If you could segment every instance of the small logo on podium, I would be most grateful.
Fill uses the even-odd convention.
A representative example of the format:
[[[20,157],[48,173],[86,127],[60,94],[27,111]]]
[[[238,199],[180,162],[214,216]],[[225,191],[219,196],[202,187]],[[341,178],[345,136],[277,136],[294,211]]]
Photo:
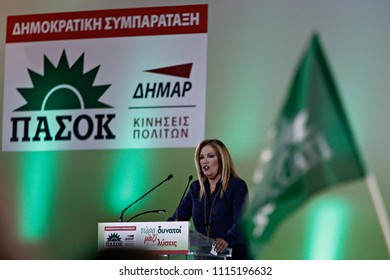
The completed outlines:
[[[106,247],[122,247],[123,245],[123,243],[119,234],[115,233],[111,233],[107,238],[106,245]]]

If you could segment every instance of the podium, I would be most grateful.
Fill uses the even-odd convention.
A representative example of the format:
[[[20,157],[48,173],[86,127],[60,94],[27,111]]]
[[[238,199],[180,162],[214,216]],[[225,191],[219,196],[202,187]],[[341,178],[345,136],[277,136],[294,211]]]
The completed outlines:
[[[156,254],[159,259],[224,259],[231,257],[232,249],[230,248],[221,253],[215,254],[211,254],[212,245],[214,240],[198,232],[190,230],[189,222],[114,222],[110,223],[98,223],[98,250],[124,248],[142,250],[149,253]]]
[[[189,251],[187,254],[187,259],[191,258],[200,259],[221,259],[225,260],[227,258],[232,256],[232,249],[230,248],[225,249],[223,252],[216,254],[211,253],[213,243],[214,239],[208,237],[196,231],[190,230],[189,237]]]

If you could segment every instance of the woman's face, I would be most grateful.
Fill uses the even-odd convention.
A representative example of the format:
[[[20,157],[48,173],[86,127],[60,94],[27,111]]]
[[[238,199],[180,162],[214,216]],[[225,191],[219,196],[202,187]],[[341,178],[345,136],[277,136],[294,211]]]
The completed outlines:
[[[210,180],[214,180],[218,178],[219,174],[219,160],[217,156],[217,153],[213,147],[209,145],[205,145],[201,150],[199,156],[199,163],[202,171],[205,176]]]

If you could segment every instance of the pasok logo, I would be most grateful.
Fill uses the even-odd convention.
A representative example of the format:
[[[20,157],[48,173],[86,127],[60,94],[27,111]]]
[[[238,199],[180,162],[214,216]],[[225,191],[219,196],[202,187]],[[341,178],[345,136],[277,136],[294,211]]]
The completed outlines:
[[[119,247],[123,246],[123,243],[119,234],[115,233],[111,233],[107,238],[106,245],[106,247]]]
[[[97,114],[86,113],[88,109],[99,109],[112,108],[111,105],[98,101],[111,85],[94,85],[94,81],[101,66],[98,66],[84,73],[84,53],[70,66],[64,49],[56,67],[45,55],[43,61],[43,73],[42,75],[30,69],[28,71],[33,87],[29,88],[16,88],[27,103],[13,111],[19,116],[11,117],[12,131],[11,142],[31,142],[85,140],[90,139],[115,139],[115,135],[110,128],[111,121],[115,118],[115,114],[109,114],[101,113],[101,109]],[[77,110],[65,115],[64,110]],[[30,112],[30,115],[19,114],[24,112]]]

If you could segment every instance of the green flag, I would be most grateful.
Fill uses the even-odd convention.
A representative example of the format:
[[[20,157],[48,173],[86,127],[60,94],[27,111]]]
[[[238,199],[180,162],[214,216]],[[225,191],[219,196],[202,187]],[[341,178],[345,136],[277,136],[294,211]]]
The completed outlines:
[[[317,191],[351,179],[362,177],[367,173],[357,147],[328,65],[323,51],[321,47],[318,35],[314,35],[309,46],[298,67],[286,101],[272,131],[271,146],[263,150],[259,158],[259,164],[255,171],[254,178],[255,183],[251,200],[246,210],[243,221],[243,228],[251,244],[252,257],[258,255],[266,241],[270,238],[278,224]]]

